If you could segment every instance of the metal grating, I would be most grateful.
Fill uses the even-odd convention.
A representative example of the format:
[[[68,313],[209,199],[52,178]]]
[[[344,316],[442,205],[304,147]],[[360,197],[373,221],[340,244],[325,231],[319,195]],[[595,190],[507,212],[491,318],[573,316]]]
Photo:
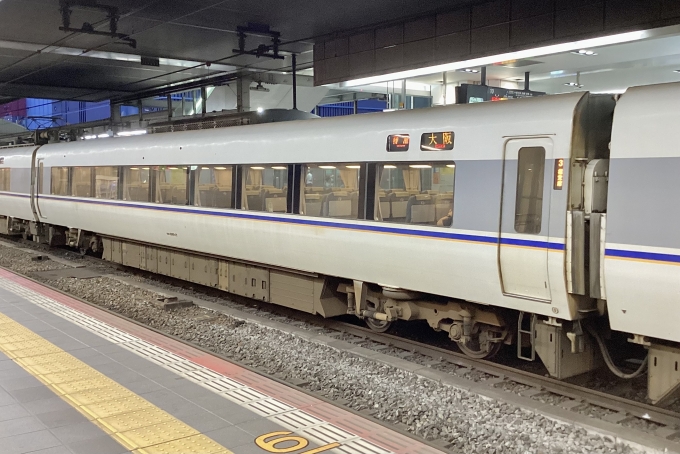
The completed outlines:
[[[291,406],[272,398],[267,398],[262,400],[245,404],[245,407],[257,414],[267,417],[295,410],[295,408]]]
[[[319,425],[326,423],[326,422],[299,410],[296,409],[288,412],[270,417],[270,420],[283,426],[296,430]]]
[[[326,424],[304,429],[298,431],[304,436],[316,440],[324,444],[335,442],[346,442],[357,438],[355,435],[341,429],[331,424]]]
[[[359,439],[342,444],[342,445],[334,450],[338,452],[346,454],[391,454],[391,451],[382,448],[364,440]]]
[[[229,378],[223,377],[217,380],[206,382],[199,382],[198,384],[215,392],[219,393],[223,393],[237,389],[245,387],[246,386]]]

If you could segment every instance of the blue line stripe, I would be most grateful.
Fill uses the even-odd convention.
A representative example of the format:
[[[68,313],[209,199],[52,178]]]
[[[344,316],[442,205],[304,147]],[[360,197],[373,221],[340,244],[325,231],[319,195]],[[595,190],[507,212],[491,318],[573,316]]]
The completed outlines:
[[[680,255],[646,252],[615,249],[605,249],[605,255],[611,257],[627,258],[663,262],[680,263]]]
[[[435,231],[408,229],[394,226],[373,224],[347,223],[309,218],[309,219],[290,217],[277,217],[254,213],[235,210],[224,210],[198,209],[194,207],[165,205],[159,204],[149,205],[141,203],[78,198],[65,198],[46,195],[40,195],[40,199],[63,201],[74,201],[82,203],[161,211],[207,215],[250,220],[262,220],[287,224],[334,228],[358,231],[383,233],[439,239],[466,241],[494,245],[499,243],[499,238],[481,235],[466,234],[451,232],[446,229]],[[541,241],[521,239],[501,238],[500,244],[543,249],[564,250],[564,244]],[[6,194],[4,195],[31,198],[27,195]]]
[[[541,241],[537,241],[520,239],[505,238],[501,238],[501,244],[513,245],[518,246],[539,248],[543,249],[560,250],[565,250],[565,244],[554,243]]]

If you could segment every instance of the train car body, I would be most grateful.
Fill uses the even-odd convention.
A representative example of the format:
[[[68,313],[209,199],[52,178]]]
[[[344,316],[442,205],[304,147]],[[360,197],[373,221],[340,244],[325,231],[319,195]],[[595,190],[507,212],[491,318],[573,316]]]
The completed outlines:
[[[528,99],[366,115],[45,145],[37,148],[13,148],[0,151],[11,174],[10,187],[0,193],[0,214],[6,217],[7,232],[22,231],[38,241],[52,243],[55,238],[67,244],[103,249],[105,259],[327,316],[351,313],[384,325],[395,320],[426,320],[434,329],[443,330],[470,355],[487,356],[503,342],[516,342],[519,357],[532,360],[537,354],[555,377],[567,377],[599,366],[598,353],[582,327],[580,321],[608,315],[612,328],[635,336],[680,342],[670,316],[680,291],[676,260],[680,243],[666,224],[680,217],[679,203],[653,214],[654,203],[678,189],[671,136],[663,131],[675,119],[672,107],[680,88],[675,85],[633,89],[621,98],[612,124],[614,98],[580,93]],[[344,187],[315,191],[304,179],[311,166],[337,170]],[[264,187],[262,177],[246,179],[252,169],[278,169],[275,186]],[[386,191],[382,185],[389,168],[390,178],[406,181],[404,189]],[[142,171],[156,175],[133,186],[128,179]],[[172,186],[170,170],[179,171],[185,182]],[[202,183],[201,169],[211,169],[211,187]],[[445,179],[451,183],[451,194],[435,193]],[[229,168],[229,181],[220,181],[215,170]],[[449,205],[448,225],[437,220],[445,210]],[[427,146],[446,136],[447,147]],[[349,169],[356,169],[356,183],[348,184]],[[652,288],[635,284],[633,276],[642,277]],[[651,296],[656,302],[647,306],[640,303]],[[230,200],[218,208],[212,200]],[[643,189],[632,184],[646,178]],[[95,169],[114,169],[109,176]],[[636,168],[649,169],[642,178]]]

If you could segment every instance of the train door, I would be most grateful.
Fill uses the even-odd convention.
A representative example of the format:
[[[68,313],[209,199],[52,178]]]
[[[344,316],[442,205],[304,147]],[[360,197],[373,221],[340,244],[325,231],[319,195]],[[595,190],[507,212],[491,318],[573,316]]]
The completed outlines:
[[[550,199],[550,175],[548,162],[552,156],[552,140],[548,138],[528,138],[526,139],[512,139],[506,142],[504,153],[503,180],[498,251],[499,266],[502,288],[505,294],[546,301],[552,300],[548,275],[548,250]]]
[[[37,158],[37,153],[41,146],[37,146],[33,151],[31,163],[31,171],[30,202],[34,217],[36,222],[41,222],[42,214],[40,211],[39,202],[39,196],[42,192],[43,178],[43,158]]]

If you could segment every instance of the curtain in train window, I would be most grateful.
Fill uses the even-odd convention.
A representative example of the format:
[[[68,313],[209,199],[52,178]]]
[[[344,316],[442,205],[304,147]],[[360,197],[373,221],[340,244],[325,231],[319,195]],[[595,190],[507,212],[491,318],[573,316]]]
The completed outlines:
[[[123,171],[123,199],[126,200],[138,202],[149,202],[150,171],[149,167],[126,167]]]
[[[58,195],[65,196],[69,195],[68,190],[68,179],[69,169],[66,167],[51,167],[51,185],[50,194],[54,195]]]
[[[45,187],[44,182],[45,175],[44,174],[44,164],[42,160],[40,160],[39,163],[38,167],[37,186],[38,194],[44,194]]]
[[[10,191],[10,169],[8,168],[3,168],[5,169],[0,169],[0,191]]]
[[[407,164],[386,164],[378,167],[378,177],[379,181],[376,197],[376,210],[375,219],[387,222],[444,226],[451,226],[453,217],[453,194],[455,167],[455,163],[409,163]]]
[[[288,169],[287,165],[254,165],[254,166],[242,166],[242,198],[241,203],[242,209],[253,211],[261,211],[281,213],[287,213]]]
[[[518,159],[517,183],[515,209],[515,221],[514,228],[517,233],[539,234],[541,229],[544,182],[545,150],[543,147],[524,147],[519,150]]]
[[[196,173],[196,183],[195,200],[194,202],[197,206],[219,208],[233,208],[232,197],[232,166],[198,166]]]
[[[186,166],[158,166],[151,169],[155,175],[156,181],[156,189],[154,199],[156,203],[176,205],[187,205],[187,188],[188,174]]]
[[[93,197],[92,182],[92,167],[74,167],[72,170],[71,195],[78,197]]]
[[[118,199],[118,167],[95,167],[95,197],[101,199]]]
[[[360,164],[325,164],[307,164],[303,166],[302,173],[303,184],[302,184],[300,214],[312,216],[318,216],[347,219],[358,219],[359,182]]]

